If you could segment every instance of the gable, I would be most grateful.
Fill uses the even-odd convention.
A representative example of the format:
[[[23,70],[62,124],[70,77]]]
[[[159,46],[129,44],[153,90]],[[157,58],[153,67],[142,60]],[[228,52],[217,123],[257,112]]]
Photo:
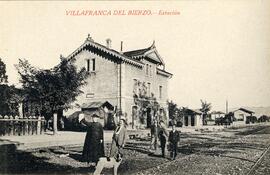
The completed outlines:
[[[147,58],[151,60],[148,61],[154,61],[156,63],[162,63],[160,59],[157,54],[158,53],[152,52],[153,53],[149,53],[147,56],[146,54],[146,60]]]

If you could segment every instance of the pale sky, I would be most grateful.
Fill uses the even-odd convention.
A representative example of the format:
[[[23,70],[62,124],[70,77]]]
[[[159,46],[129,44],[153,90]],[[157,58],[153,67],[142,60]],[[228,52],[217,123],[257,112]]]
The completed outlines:
[[[200,99],[211,102],[214,110],[224,110],[226,98],[229,102],[229,107],[252,106],[270,106],[270,0],[239,0],[235,1],[196,0],[192,1],[179,1],[141,2],[137,1],[127,2],[58,2],[54,3],[48,2],[0,2],[0,56],[7,65],[7,71],[10,84],[18,84],[18,75],[13,64],[18,63],[18,58],[27,58],[32,65],[42,68],[50,68],[58,63],[60,54],[67,56],[82,44],[89,33],[95,41],[104,44],[107,38],[112,39],[112,47],[116,50],[120,50],[120,41],[124,41],[124,51],[149,47],[155,39],[156,47],[166,64],[166,70],[174,74],[169,84],[169,99],[173,100],[180,106],[187,106],[191,108],[200,108]],[[156,13],[160,10],[179,11],[180,15],[162,16],[155,14],[148,16],[66,16],[66,10],[138,10],[136,9],[150,10]]]

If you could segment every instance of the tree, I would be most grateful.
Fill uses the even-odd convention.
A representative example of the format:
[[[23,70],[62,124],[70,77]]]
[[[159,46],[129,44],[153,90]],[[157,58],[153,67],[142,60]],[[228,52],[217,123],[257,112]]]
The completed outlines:
[[[203,114],[203,124],[206,125],[206,123],[207,125],[206,118],[208,114],[208,113],[211,109],[212,108],[211,103],[207,103],[207,101],[200,100],[201,102],[201,106],[200,110]]]
[[[6,65],[2,60],[0,57],[0,84],[9,82],[6,80],[8,80],[8,76],[6,74]]]
[[[60,114],[64,109],[70,109],[71,105],[76,99],[77,96],[83,92],[80,89],[80,87],[86,84],[86,80],[89,75],[85,68],[78,70],[74,64],[74,60],[69,60],[65,58],[61,58],[59,65],[47,70],[38,69],[30,65],[30,63],[26,60],[19,60],[19,64],[15,65],[21,78],[20,81],[23,85],[25,101],[31,104],[35,104],[37,107],[37,113],[40,115],[44,115],[47,120],[51,118],[56,113]]]
[[[5,115],[10,116],[10,115],[14,116],[19,114],[19,104],[21,99],[20,96],[20,90],[18,89],[13,85],[10,86],[6,84],[4,84],[8,82],[8,77],[6,74],[6,66],[4,62],[3,62],[0,57],[0,97],[0,115]]]
[[[5,116],[5,115],[10,116],[10,115],[13,116],[19,115],[19,104],[21,100],[20,95],[20,90],[15,87],[16,86],[11,85],[11,86],[3,84],[1,85],[0,86],[0,98],[1,96],[0,105],[0,115]]]
[[[169,119],[174,120],[176,120],[177,116],[175,115],[178,114],[179,110],[176,103],[175,104],[172,100],[167,102],[168,104],[169,118]]]

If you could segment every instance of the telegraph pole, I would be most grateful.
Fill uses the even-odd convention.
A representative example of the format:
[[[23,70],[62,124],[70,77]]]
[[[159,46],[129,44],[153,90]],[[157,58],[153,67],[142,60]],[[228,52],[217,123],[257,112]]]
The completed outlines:
[[[226,114],[228,114],[228,100],[226,100]]]

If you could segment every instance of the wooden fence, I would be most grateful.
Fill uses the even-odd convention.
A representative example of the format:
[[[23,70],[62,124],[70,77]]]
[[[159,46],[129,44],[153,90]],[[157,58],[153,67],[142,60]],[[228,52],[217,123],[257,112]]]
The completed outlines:
[[[39,135],[44,133],[45,129],[45,121],[44,117],[36,116],[31,116],[26,118],[22,118],[17,116],[1,116],[0,114],[0,136],[4,136],[9,135],[7,136],[15,135],[13,136],[32,135]]]

